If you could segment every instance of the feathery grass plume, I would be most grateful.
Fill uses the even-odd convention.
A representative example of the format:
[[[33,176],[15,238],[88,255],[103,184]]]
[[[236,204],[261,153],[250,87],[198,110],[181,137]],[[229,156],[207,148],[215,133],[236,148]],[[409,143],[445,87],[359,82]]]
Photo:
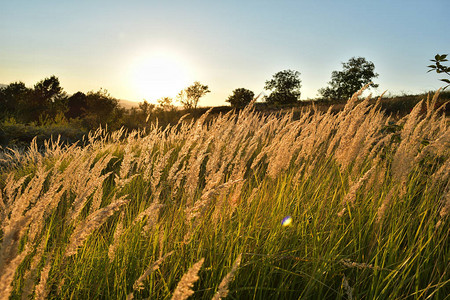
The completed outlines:
[[[217,123],[222,123],[226,121],[224,119],[216,122],[216,127],[211,135],[215,137],[215,139],[212,144],[213,148],[212,154],[206,164],[205,177],[207,178],[206,182],[210,182],[210,178],[216,176],[215,174],[220,167],[219,166],[223,158],[224,154],[228,147],[227,147],[233,139],[234,135],[233,134],[235,128],[236,128],[234,124],[226,124],[230,126],[218,126]]]
[[[174,251],[170,251],[170,252],[166,254],[148,266],[141,276],[134,282],[133,287],[134,290],[140,290],[144,289],[144,282],[151,273],[157,270],[163,261],[168,257],[174,253]]]
[[[204,192],[200,199],[201,200],[196,201],[192,207],[188,206],[185,210],[186,216],[186,223],[190,223],[192,220],[204,215],[210,205],[212,200],[222,192],[222,191],[227,190],[237,183],[242,181],[242,179],[235,180],[229,181],[212,189],[208,191]]]
[[[146,154],[141,154],[140,157],[144,157],[146,159],[142,159],[143,163],[143,168],[141,172],[142,172],[144,181],[149,182],[147,181],[151,181],[154,165],[155,161],[160,153],[157,151],[153,152],[152,153],[153,149],[148,149],[148,154],[144,152]],[[143,151],[145,150],[144,148]]]
[[[212,300],[218,300],[223,299],[227,297],[229,291],[228,288],[230,283],[234,280],[235,274],[240,265],[242,256],[242,254],[239,254],[234,263],[230,272],[226,274],[226,275],[222,280],[219,285],[218,291],[216,293],[213,297]]]
[[[181,186],[182,181],[185,176],[187,172],[187,170],[186,166],[187,162],[185,161],[176,174],[173,180],[174,180],[174,182],[172,186],[172,192],[173,194],[177,194]]]
[[[213,198],[217,199],[214,205],[214,211],[212,217],[214,224],[217,224],[220,218],[226,215],[231,216],[233,213],[236,207],[241,194],[244,183],[243,175],[241,179],[239,179],[230,181],[220,186],[215,190],[212,191],[214,195],[209,195],[205,198],[208,202],[208,204],[204,206],[200,214],[203,217],[208,207],[212,202]],[[193,225],[194,228],[197,227],[198,219]],[[234,186],[231,195],[229,194],[229,190]]]
[[[0,299],[9,299],[11,292],[13,288],[11,284],[14,278],[15,273],[18,267],[29,253],[28,248],[25,248],[22,252],[11,259],[8,263],[0,265],[1,266],[0,270],[2,270],[2,274],[0,276]]]
[[[358,98],[362,93],[369,85],[365,85],[365,86],[355,93],[352,96],[346,103],[342,111],[341,111],[334,117],[335,121],[335,124],[338,124],[337,130],[334,136],[330,141],[326,152],[326,156],[329,157],[335,153],[342,157],[346,153],[342,153],[343,149],[347,146],[348,135],[352,135],[354,133],[350,129],[354,130],[358,125],[364,117],[364,114],[367,109],[367,101],[364,101],[358,105],[356,105]],[[342,149],[340,150],[336,149],[337,147]]]
[[[447,159],[439,169],[433,174],[431,178],[432,182],[432,186],[434,186],[438,185],[441,181],[446,182],[450,176],[450,159]]]
[[[106,220],[123,206],[129,202],[129,200],[123,200],[127,197],[122,195],[122,197],[114,201],[109,205],[89,215],[87,219],[82,222],[76,227],[69,240],[69,244],[66,249],[65,256],[71,256],[77,253],[78,247],[82,245],[85,240],[89,237],[91,233],[102,225]]]
[[[114,260],[116,252],[120,239],[120,238],[123,233],[124,229],[123,227],[124,211],[122,211],[120,215],[119,220],[116,226],[113,237],[113,241],[110,245],[108,249],[108,256],[110,263]]]
[[[207,156],[207,153],[202,153],[194,159],[193,160],[192,162],[188,163],[189,169],[186,176],[186,182],[185,184],[186,192],[188,199],[188,205],[191,205],[198,185],[200,169],[202,164],[204,160]]]
[[[27,270],[24,275],[24,281],[22,295],[22,299],[28,299],[29,297],[32,293],[35,286],[35,281],[37,274],[38,265],[41,260],[44,253],[45,248],[47,244],[47,240],[43,239],[39,244],[36,249],[36,251],[31,261],[30,266],[30,270]]]
[[[347,161],[346,165],[349,165],[353,162],[352,168],[354,173],[359,171],[363,163],[368,156],[373,145],[379,141],[382,137],[381,129],[384,125],[384,116],[379,110],[374,107],[372,107],[366,115],[366,118],[356,130],[356,132],[350,144],[348,151]]]
[[[435,157],[446,156],[450,151],[450,131],[446,131],[441,135],[437,136],[434,140],[429,141],[429,144],[424,147],[420,151],[416,156],[413,163],[416,165],[421,163],[422,160],[427,157]]]
[[[368,178],[366,182],[366,184],[364,184],[364,195],[368,195],[372,192],[373,193],[380,191],[382,186],[386,179],[387,169],[386,162],[383,161],[380,157],[381,156],[377,156],[373,161],[373,165],[374,165],[378,166],[376,168]]]
[[[64,184],[64,178],[59,174],[53,174],[50,177],[48,190],[41,196],[36,199],[36,204],[25,213],[25,217],[29,219],[31,224],[34,224],[30,228],[28,235],[29,240],[33,241],[35,237],[39,234],[44,226],[43,220],[53,211],[57,208],[62,196],[66,191]]]
[[[386,212],[386,210],[390,204],[394,195],[396,187],[394,187],[396,186],[392,187],[384,198],[381,205],[378,209],[377,212],[377,216],[376,223],[379,224],[383,219]]]
[[[360,148],[367,137],[370,137],[371,133],[369,130],[371,126],[378,127],[371,123],[374,121],[369,117],[367,115],[371,108],[369,105],[369,96],[367,98],[357,105],[350,111],[348,113],[343,122],[339,124],[336,136],[339,140],[334,156],[344,170],[346,169],[355,158],[358,153]]]
[[[300,121],[302,124],[300,133],[296,139],[295,144],[297,149],[293,150],[299,152],[295,161],[295,165],[299,165],[302,160],[308,160],[317,153],[323,150],[332,138],[332,134],[336,127],[334,120],[335,119],[331,114],[331,107],[324,115],[318,112],[309,118],[309,112],[305,112],[304,114],[306,118],[302,118]]]
[[[447,184],[445,195],[444,193],[443,202],[443,206],[439,213],[441,219],[440,219],[436,225],[436,227],[439,227],[444,221],[450,212],[450,186],[448,185]]]
[[[100,208],[102,202],[103,194],[103,186],[101,185],[98,187],[97,187],[92,197],[92,201],[91,205],[89,209],[89,212],[92,213],[96,211]]]
[[[198,274],[204,261],[204,257],[196,263],[183,275],[174,292],[171,299],[174,300],[183,300],[188,298],[195,293],[192,289],[192,288],[195,282],[199,279]]]
[[[286,131],[282,134],[280,131],[279,136],[280,136],[272,147],[271,152],[272,157],[269,161],[267,171],[267,175],[273,179],[277,177],[279,173],[287,169],[294,153],[296,149],[293,144],[298,133],[299,129],[299,123],[292,123],[286,126]]]
[[[39,283],[36,285],[35,292],[35,299],[47,299],[48,293],[50,292],[48,286],[47,288],[47,283],[49,275],[50,270],[52,266],[51,264],[53,260],[49,259],[48,260],[45,265],[41,272],[40,279]]]
[[[340,261],[342,264],[343,265],[348,268],[368,269],[377,269],[372,264],[362,263],[352,262],[351,260],[347,259],[341,259]]]
[[[137,131],[133,131],[128,135],[126,144],[124,148],[124,153],[120,168],[118,180],[123,180],[128,176],[134,165],[133,155],[133,151],[132,146],[134,142],[135,138],[138,133]]]
[[[28,227],[33,220],[26,213],[31,205],[36,201],[43,188],[44,182],[50,171],[44,171],[45,166],[39,165],[35,175],[25,188],[23,192],[17,194],[14,201],[10,200],[12,207],[10,210],[8,218],[2,222],[2,227],[3,235],[0,250],[0,270],[11,260],[17,255],[18,247],[20,239],[22,238]]]
[[[353,298],[353,288],[350,287],[352,286],[350,286],[348,281],[345,275],[343,277],[343,287],[347,294],[348,298],[348,300],[352,300]]]
[[[10,172],[7,177],[5,181],[5,200],[4,198],[5,211],[6,215],[8,215],[13,207],[12,202],[19,194],[18,188],[22,187],[24,183],[32,174],[30,174],[23,176],[17,180],[14,179],[14,172]],[[0,219],[0,223],[1,225],[1,221]]]
[[[347,205],[354,205],[356,198],[356,193],[358,190],[363,184],[369,178],[376,168],[378,166],[374,165],[355,183],[351,186],[349,190],[345,196],[342,201],[342,203],[344,207],[338,214],[339,217],[342,217],[346,210]]]
[[[368,160],[372,160],[375,156],[379,154],[379,152],[383,150],[383,147],[385,147],[390,144],[392,139],[394,135],[395,134],[391,133],[386,135],[377,141],[375,145],[373,146],[368,155]]]
[[[160,210],[164,205],[158,202],[153,202],[150,206],[143,211],[137,215],[133,221],[131,226],[133,226],[139,222],[140,222],[146,217],[147,217],[143,230],[144,233],[148,233],[153,226],[158,222],[158,218]]]
[[[392,171],[393,177],[397,179],[399,182],[404,180],[411,170],[413,166],[414,158],[418,152],[417,147],[420,141],[416,139],[413,135],[416,127],[420,120],[420,113],[422,106],[423,101],[420,101],[413,109],[410,114],[409,114],[401,132],[401,141],[394,155],[392,163]]]
[[[171,148],[173,149],[170,149],[162,156],[159,160],[155,161],[155,164],[153,170],[151,181],[152,192],[155,193],[155,199],[159,199],[159,193],[157,193],[158,189],[157,188],[162,178],[162,172],[166,166],[169,159],[171,155],[175,149]]]
[[[72,211],[67,215],[67,220],[73,221],[77,218],[87,202],[89,196],[94,192],[96,188],[100,187],[105,179],[108,178],[111,172],[103,175],[101,174],[113,157],[111,153],[106,155],[96,162],[92,168],[89,167],[90,164],[86,165],[84,164],[83,168],[80,168],[76,171],[70,172],[72,180],[72,184],[74,188],[76,197],[72,204]]]

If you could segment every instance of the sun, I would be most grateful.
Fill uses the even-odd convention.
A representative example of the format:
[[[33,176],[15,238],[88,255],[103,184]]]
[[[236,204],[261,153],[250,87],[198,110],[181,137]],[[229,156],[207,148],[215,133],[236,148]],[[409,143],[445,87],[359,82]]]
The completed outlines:
[[[162,97],[174,97],[183,89],[188,85],[189,81],[187,69],[184,63],[176,56],[165,53],[157,53],[137,58],[133,64],[131,77],[133,89],[135,89],[135,93],[141,98],[153,102]]]

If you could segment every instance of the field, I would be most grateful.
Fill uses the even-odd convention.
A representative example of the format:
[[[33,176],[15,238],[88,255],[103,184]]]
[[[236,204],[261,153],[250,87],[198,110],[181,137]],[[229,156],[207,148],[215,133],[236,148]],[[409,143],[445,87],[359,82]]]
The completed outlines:
[[[361,99],[355,94],[340,111],[304,110],[297,119],[291,114],[263,114],[248,107],[236,113],[232,111],[211,119],[205,114],[196,121],[179,121],[177,125],[126,134],[122,130],[111,133],[100,130],[87,136],[84,145],[61,146],[57,141],[47,143],[44,150],[32,144],[27,152],[6,151],[1,154],[0,193],[0,299],[55,298],[72,299],[171,299],[355,299],[445,299],[450,293],[450,182],[450,133],[448,119],[436,105],[438,95],[419,103],[405,117],[393,119],[380,110],[379,105]]]

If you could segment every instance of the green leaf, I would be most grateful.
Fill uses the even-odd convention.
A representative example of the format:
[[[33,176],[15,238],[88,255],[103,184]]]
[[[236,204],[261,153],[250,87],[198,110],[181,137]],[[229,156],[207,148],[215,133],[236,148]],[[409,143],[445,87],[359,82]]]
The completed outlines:
[[[437,67],[434,65],[431,65],[427,66],[427,67],[435,69]]]

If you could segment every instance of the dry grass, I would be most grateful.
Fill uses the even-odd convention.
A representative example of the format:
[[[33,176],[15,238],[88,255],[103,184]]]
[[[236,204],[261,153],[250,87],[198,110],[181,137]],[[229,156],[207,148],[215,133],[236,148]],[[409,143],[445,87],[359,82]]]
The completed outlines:
[[[449,292],[448,258],[450,137],[448,120],[435,106],[437,95],[420,103],[404,118],[394,121],[380,111],[379,106],[355,95],[340,112],[304,109],[299,119],[293,119],[293,111],[268,115],[252,111],[252,107],[218,116],[207,123],[207,113],[195,122],[182,120],[175,126],[161,129],[156,126],[147,132],[134,132],[127,135],[122,131],[110,133],[100,129],[86,137],[86,146],[63,147],[56,142],[48,144],[43,151],[34,144],[24,153],[11,151],[4,159],[4,171],[0,176],[0,270],[0,299],[22,297],[91,298],[100,294],[102,298],[165,298],[184,299],[195,293],[196,297],[221,299],[232,293],[236,298],[334,298],[338,297],[375,298],[439,297]],[[280,222],[288,214],[295,220],[290,227],[281,227]],[[239,267],[241,259],[245,259],[246,265]]]

